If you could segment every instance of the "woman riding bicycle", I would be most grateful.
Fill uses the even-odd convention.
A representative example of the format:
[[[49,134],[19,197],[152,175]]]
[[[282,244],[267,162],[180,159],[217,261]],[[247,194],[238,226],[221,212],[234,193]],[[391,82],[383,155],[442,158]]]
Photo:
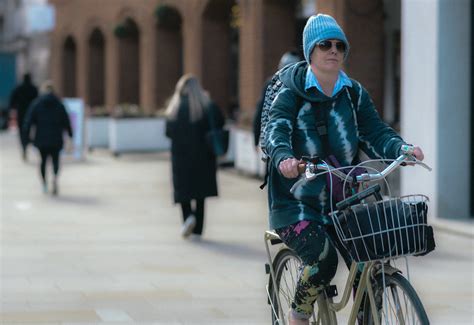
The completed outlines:
[[[398,157],[402,146],[407,144],[396,132],[381,120],[368,93],[358,82],[351,79],[340,69],[349,52],[349,44],[343,31],[334,19],[328,15],[319,14],[309,18],[303,32],[303,46],[305,61],[284,68],[279,76],[284,85],[272,104],[267,127],[266,147],[271,160],[269,171],[269,190],[270,228],[275,230],[287,246],[294,250],[303,262],[289,316],[290,324],[308,324],[313,310],[313,306],[318,294],[317,288],[325,284],[329,284],[336,272],[338,259],[334,241],[325,228],[331,223],[327,215],[330,211],[330,194],[326,182],[326,177],[321,177],[298,188],[294,195],[289,192],[299,175],[298,166],[302,157],[316,157],[325,158],[331,155],[342,166],[352,165],[357,159],[358,150],[362,149],[369,157],[376,158],[393,159]],[[415,146],[414,155],[418,160],[423,160],[423,151]]]

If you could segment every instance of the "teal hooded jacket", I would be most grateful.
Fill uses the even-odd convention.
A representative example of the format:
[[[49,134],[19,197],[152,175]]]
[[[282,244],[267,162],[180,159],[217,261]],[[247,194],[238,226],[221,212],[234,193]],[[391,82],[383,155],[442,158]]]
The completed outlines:
[[[268,187],[268,196],[270,215],[270,229],[278,229],[303,220],[310,220],[326,224],[331,223],[327,215],[330,210],[329,192],[326,186],[326,179],[324,175],[299,187],[293,195],[289,190],[297,180],[285,178],[278,169],[280,162],[291,157],[299,159],[304,156],[323,156],[323,147],[317,131],[315,111],[324,107],[330,108],[327,124],[330,153],[334,155],[342,166],[351,165],[361,148],[370,158],[396,159],[399,155],[401,146],[405,143],[401,137],[380,118],[368,93],[357,81],[352,80],[353,93],[358,94],[356,107],[352,108],[352,103],[349,91],[345,85],[334,97],[329,97],[314,88],[305,91],[306,62],[300,62],[283,68],[280,75],[283,86],[276,97],[269,112],[269,119],[266,129],[266,148],[270,157]]]

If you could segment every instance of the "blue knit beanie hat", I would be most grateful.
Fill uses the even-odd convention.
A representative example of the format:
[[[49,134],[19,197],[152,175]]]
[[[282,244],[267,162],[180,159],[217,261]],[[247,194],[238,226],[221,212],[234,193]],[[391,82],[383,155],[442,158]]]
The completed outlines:
[[[317,14],[319,15],[312,16],[308,19],[303,31],[303,45],[304,55],[307,62],[310,64],[311,54],[316,44],[322,41],[330,39],[336,39],[340,40],[344,42],[346,46],[346,51],[344,55],[344,60],[347,56],[349,51],[349,44],[343,31],[334,18],[328,15],[322,14]]]

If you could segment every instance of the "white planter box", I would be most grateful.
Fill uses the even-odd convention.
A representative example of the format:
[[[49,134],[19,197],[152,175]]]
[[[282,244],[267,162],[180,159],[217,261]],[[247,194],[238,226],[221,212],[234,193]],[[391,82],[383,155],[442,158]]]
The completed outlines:
[[[115,156],[124,152],[136,152],[153,151],[168,150],[170,147],[170,141],[165,135],[165,130],[166,120],[163,118],[122,118],[111,120],[109,132],[109,148]]]
[[[237,170],[242,171],[249,174],[263,177],[265,174],[265,163],[261,159],[261,151],[254,146],[254,142],[253,133],[250,131],[242,129],[234,128],[235,146],[235,165],[234,165]]]
[[[88,117],[86,120],[86,145],[89,150],[96,148],[109,148],[109,126],[111,119],[110,117]]]

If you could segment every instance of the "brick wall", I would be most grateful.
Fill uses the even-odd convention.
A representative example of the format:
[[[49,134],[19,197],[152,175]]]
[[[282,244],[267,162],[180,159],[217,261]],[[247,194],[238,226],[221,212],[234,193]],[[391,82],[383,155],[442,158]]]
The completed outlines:
[[[120,102],[134,100],[150,112],[162,107],[173,91],[176,81],[182,73],[192,73],[198,76],[216,101],[226,113],[231,114],[231,106],[238,104],[239,108],[237,116],[239,124],[244,127],[250,127],[256,103],[260,95],[264,80],[276,69],[280,56],[287,50],[298,48],[294,10],[296,1],[264,0],[238,0],[240,14],[238,34],[237,53],[232,56],[231,48],[230,11],[235,1],[205,0],[49,0],[56,6],[57,18],[53,36],[52,61],[52,77],[57,89],[64,94],[74,88],[76,93],[90,103],[103,96],[106,106],[111,110]],[[370,92],[378,108],[382,102],[383,58],[383,8],[372,5],[380,1],[364,0],[318,0],[319,11],[332,14],[344,28],[352,47],[346,69],[350,76],[362,82]],[[159,29],[154,12],[159,5],[168,5],[173,7],[180,19],[180,24],[171,30]],[[132,19],[137,26],[138,32],[134,46],[115,36],[116,27],[128,18]],[[97,57],[90,56],[89,39],[94,28],[100,30],[104,38],[104,52],[103,67]],[[67,37],[71,37],[76,43],[76,64],[74,69],[64,62],[64,45]],[[92,79],[96,81],[104,80],[102,95],[98,93],[102,86],[94,86],[95,92],[90,91]],[[369,12],[356,12],[348,3],[358,5],[354,8],[369,8]]]

